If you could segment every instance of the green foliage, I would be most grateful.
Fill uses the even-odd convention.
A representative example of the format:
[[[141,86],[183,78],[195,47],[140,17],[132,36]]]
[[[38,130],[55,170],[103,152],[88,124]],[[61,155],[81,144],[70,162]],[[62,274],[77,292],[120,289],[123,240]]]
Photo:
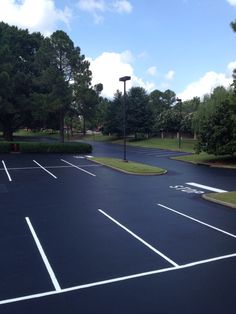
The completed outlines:
[[[130,133],[134,133],[136,137],[138,132],[139,133],[145,133],[149,134],[151,132],[153,123],[153,118],[151,109],[149,105],[149,101],[148,96],[145,90],[141,87],[134,87],[130,89],[126,98],[127,104],[127,128],[129,132]]]
[[[11,146],[9,142],[0,142],[0,153],[9,153],[11,149]]]
[[[210,154],[219,155],[224,155],[228,154],[233,155],[236,151],[236,106],[235,97],[233,97],[232,93],[228,92],[223,87],[219,87],[214,90],[212,95],[205,99],[199,111],[198,116],[198,144],[196,148],[197,152],[205,151]]]
[[[0,127],[3,132],[4,139],[12,140],[12,133],[22,125],[29,119],[30,109],[31,109],[30,96],[33,85],[33,79],[36,74],[36,69],[34,65],[34,59],[42,40],[42,35],[34,33],[30,35],[27,30],[20,30],[16,27],[4,23],[0,23],[0,109],[1,113],[0,118]]]
[[[103,126],[103,133],[106,135],[110,134],[115,135],[119,137],[123,134],[123,109],[122,96],[120,92],[117,92],[113,100],[107,103],[107,110],[105,116],[105,120]]]

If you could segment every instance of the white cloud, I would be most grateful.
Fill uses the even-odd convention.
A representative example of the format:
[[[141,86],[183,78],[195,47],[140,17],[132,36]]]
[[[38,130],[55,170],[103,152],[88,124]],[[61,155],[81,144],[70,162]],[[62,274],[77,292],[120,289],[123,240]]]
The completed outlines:
[[[126,0],[117,0],[119,1],[114,1],[113,6],[114,10],[119,13],[131,13],[131,12],[133,8],[130,2]]]
[[[175,71],[172,70],[168,71],[168,72],[165,76],[166,80],[170,80],[168,81],[173,80],[175,73]]]
[[[88,12],[92,14],[94,18],[94,22],[97,24],[103,22],[104,18],[102,14],[106,12],[121,13],[119,14],[126,13],[131,13],[133,8],[131,4],[128,0],[115,0],[111,1],[105,0],[79,0],[77,5],[80,10]]]
[[[201,97],[212,92],[214,88],[218,87],[219,86],[224,86],[225,88],[229,88],[229,87],[232,83],[232,71],[236,65],[236,61],[235,61],[228,64],[228,70],[230,70],[230,74],[220,73],[219,73],[212,71],[208,72],[202,77],[199,80],[192,83],[188,85],[184,91],[177,96],[183,100],[187,100],[191,99],[196,96]]]
[[[233,6],[236,6],[236,0],[227,0],[228,3]]]
[[[90,12],[99,11],[103,12],[107,10],[107,6],[105,2],[106,1],[100,0],[80,0],[78,3],[79,10],[80,9],[84,11]]]
[[[157,72],[156,66],[152,66],[148,68],[147,73],[152,76],[154,76],[158,73]]]
[[[145,82],[140,78],[139,78],[134,74],[134,70],[131,64],[124,59],[124,55],[133,54],[126,52],[121,53],[109,52],[105,52],[101,54],[101,55],[94,59],[89,59],[90,63],[90,68],[93,74],[92,84],[102,83],[104,88],[102,94],[105,97],[112,98],[117,90],[123,91],[123,86],[121,82],[119,82],[119,78],[123,76],[131,76],[131,81],[127,81],[127,89],[133,86],[140,86],[144,88],[149,92],[155,88],[155,85],[151,82]]]
[[[230,73],[228,74],[232,75],[233,72],[236,68],[236,61],[233,61],[229,63],[227,67]]]
[[[39,0],[35,1],[29,0],[0,0],[0,20],[11,25],[15,25],[22,28],[27,28],[31,31],[39,31],[46,35],[51,34],[55,30],[57,22],[62,22],[69,26],[69,22],[72,14],[69,8],[65,6],[64,10],[58,9],[55,6],[54,0]]]

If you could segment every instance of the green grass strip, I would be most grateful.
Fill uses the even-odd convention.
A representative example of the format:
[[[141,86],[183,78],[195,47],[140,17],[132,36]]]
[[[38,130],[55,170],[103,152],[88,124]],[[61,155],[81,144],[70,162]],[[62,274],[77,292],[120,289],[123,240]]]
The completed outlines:
[[[184,156],[172,157],[172,159],[188,162],[196,164],[203,164],[216,167],[223,167],[236,168],[236,156],[220,156],[210,155],[206,153],[203,153],[199,154],[191,154],[193,155]]]
[[[210,201],[211,201],[224,205],[229,206],[235,208],[236,208],[236,191],[232,192],[216,193],[209,193],[204,195],[204,198]]]
[[[93,157],[91,160],[99,163],[117,170],[127,173],[131,174],[146,175],[158,175],[166,173],[166,170],[161,168],[148,165],[131,161],[126,162],[122,160],[118,159],[98,157]]]

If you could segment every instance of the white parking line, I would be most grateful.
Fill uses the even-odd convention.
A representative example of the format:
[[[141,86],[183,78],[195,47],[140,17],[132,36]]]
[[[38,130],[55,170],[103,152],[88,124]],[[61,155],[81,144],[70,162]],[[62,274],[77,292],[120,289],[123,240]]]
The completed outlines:
[[[12,181],[11,177],[8,171],[4,161],[2,159],[2,163],[4,167],[4,169],[8,177],[9,181]]]
[[[212,187],[211,187],[204,185],[193,182],[189,182],[191,183],[186,183],[186,184],[197,187],[202,188],[206,190],[207,190],[219,193],[228,192],[228,191]]]
[[[45,265],[56,291],[61,291],[61,288],[56,277],[52,268],[44,251],[41,244],[33,227],[30,221],[29,217],[25,217],[26,221],[31,232],[37,247]]]
[[[73,167],[74,167],[92,176],[96,177],[96,175],[81,168],[63,159],[60,160],[72,166]]]
[[[18,302],[26,300],[41,298],[46,297],[52,295],[61,294],[73,291],[90,288],[104,285],[133,279],[138,278],[145,277],[167,272],[174,271],[195,267],[199,265],[210,263],[218,261],[232,258],[236,258],[236,253],[232,253],[234,254],[225,255],[208,259],[198,261],[174,267],[165,268],[156,270],[133,274],[121,277],[113,278],[107,280],[95,282],[90,283],[71,287],[63,289],[56,291],[52,291],[24,296],[10,299],[7,299],[0,301],[0,305]]]
[[[222,233],[232,237],[235,238],[236,238],[236,235],[228,232],[222,229],[220,229],[211,225],[201,221],[192,217],[175,210],[171,208],[161,204],[156,204],[159,206],[173,212],[178,214],[184,217],[194,221],[198,223],[208,227]]]
[[[41,168],[49,174],[56,179],[58,178],[44,167],[37,162],[38,161],[33,160],[34,164],[35,163]]]
[[[99,208],[99,212],[106,216],[108,218],[116,224],[127,232],[135,238],[146,246],[157,254],[163,258],[171,264],[176,267],[180,266],[161,252],[148,243],[140,237],[138,236],[130,230],[116,220],[100,209]]]

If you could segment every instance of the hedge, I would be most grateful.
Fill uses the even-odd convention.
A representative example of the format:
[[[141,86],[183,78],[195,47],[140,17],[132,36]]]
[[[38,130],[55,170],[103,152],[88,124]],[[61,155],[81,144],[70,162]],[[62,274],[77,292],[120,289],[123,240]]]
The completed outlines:
[[[11,144],[8,142],[0,142],[0,153],[9,153],[11,149]]]
[[[30,153],[70,153],[87,154],[92,152],[92,147],[90,144],[84,143],[48,143],[28,142],[0,142],[0,152],[3,153],[11,152]]]

